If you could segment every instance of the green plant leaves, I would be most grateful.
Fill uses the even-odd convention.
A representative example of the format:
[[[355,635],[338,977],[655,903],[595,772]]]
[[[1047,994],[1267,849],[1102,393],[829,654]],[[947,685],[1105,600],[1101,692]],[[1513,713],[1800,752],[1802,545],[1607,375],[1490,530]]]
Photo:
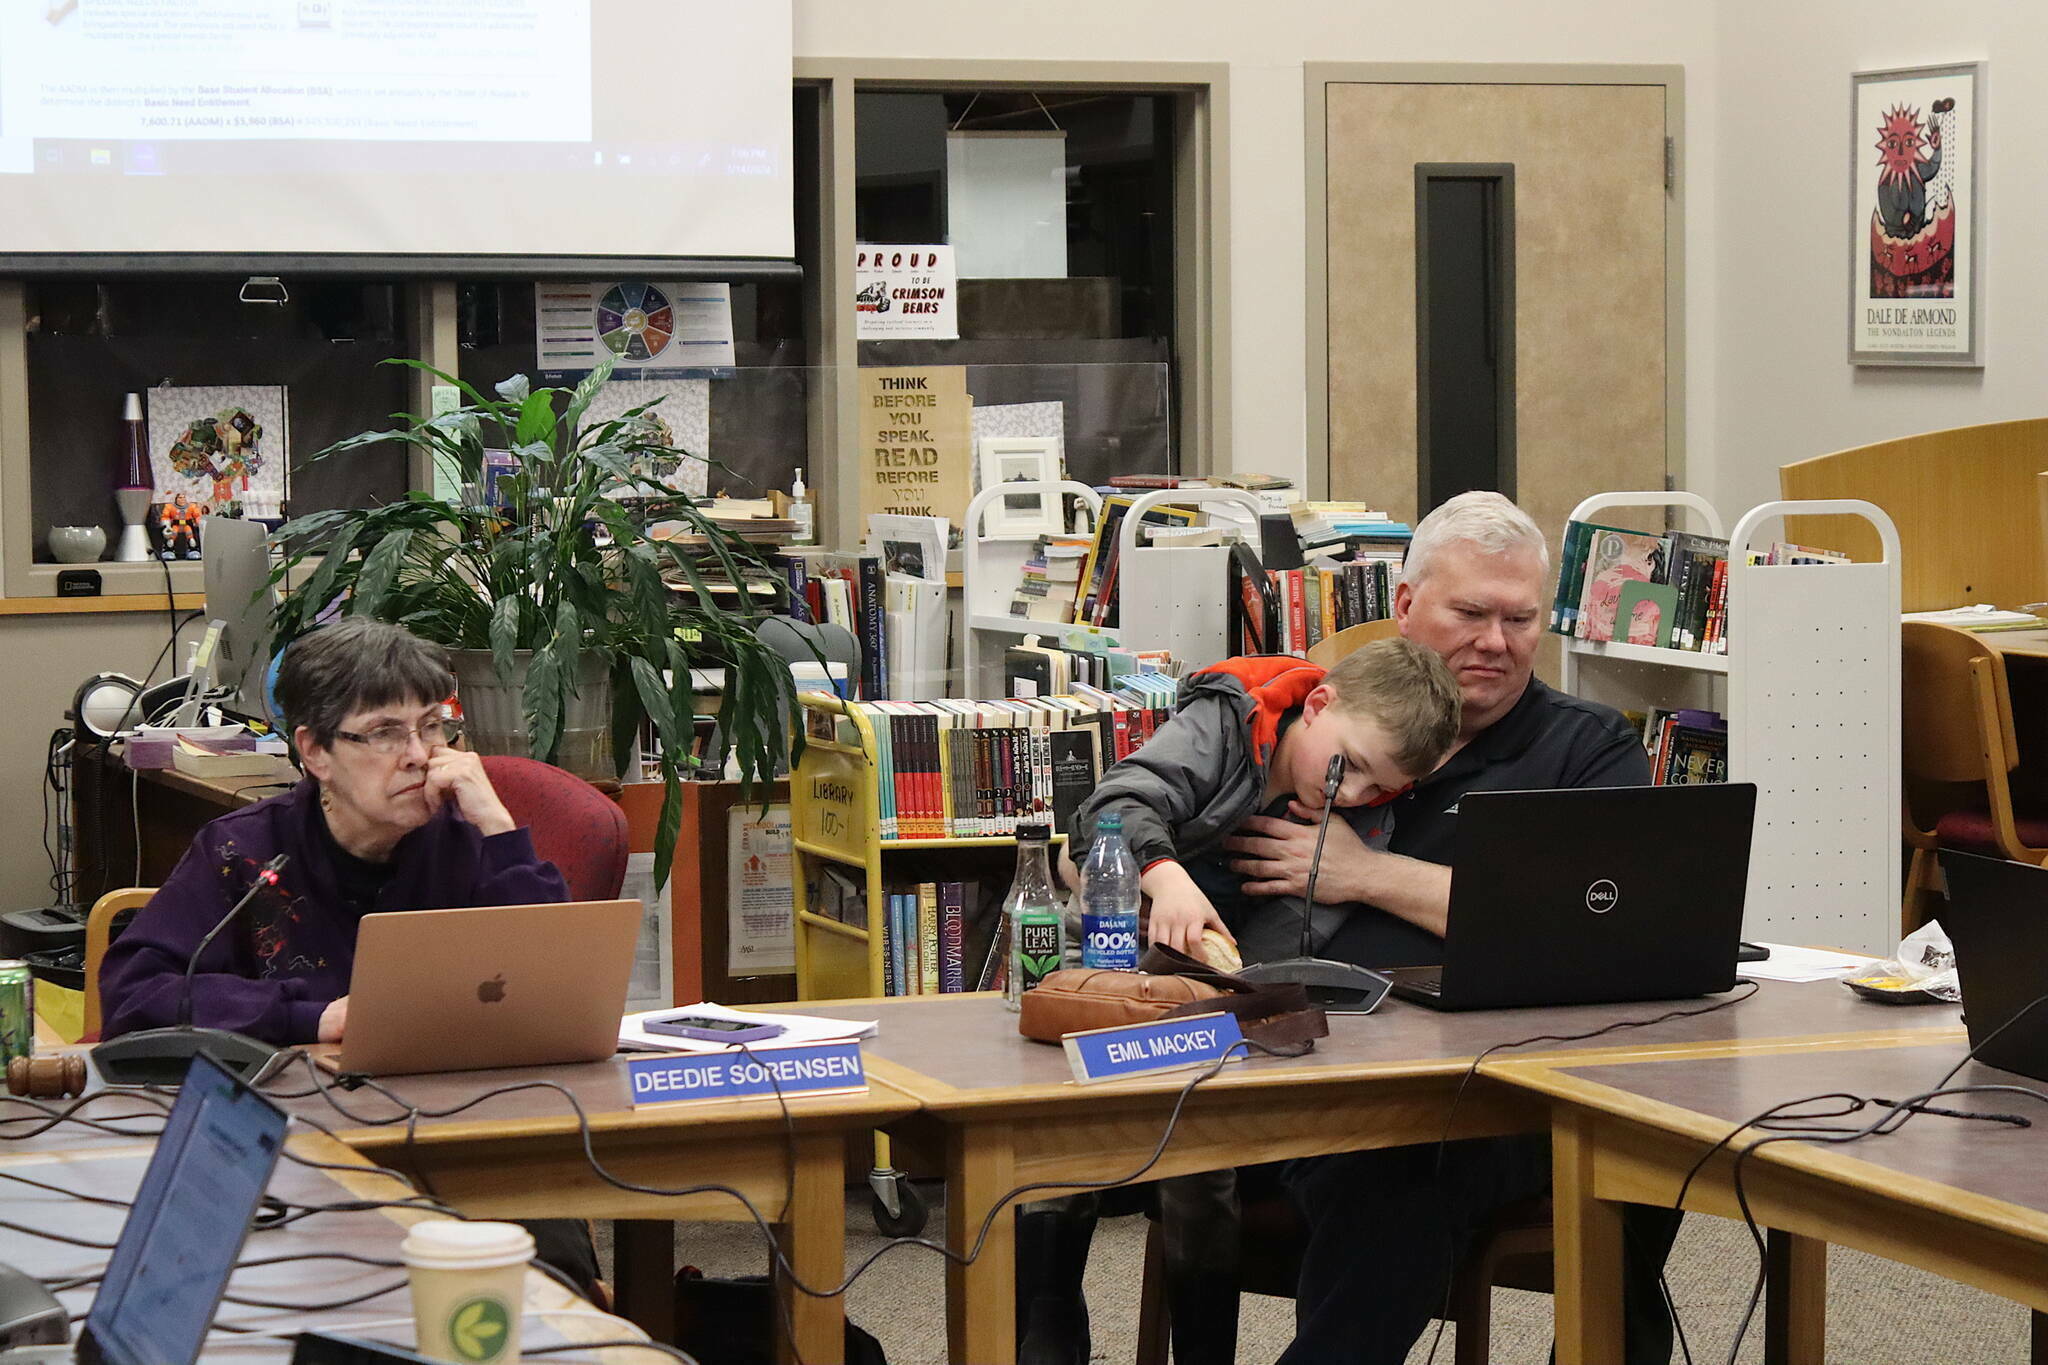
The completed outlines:
[[[377,615],[398,575],[403,558],[412,541],[413,531],[399,528],[382,538],[370,552],[358,577],[351,609],[362,614]]]
[[[454,648],[488,649],[500,678],[515,677],[522,650],[531,650],[521,699],[533,755],[552,759],[561,742],[566,703],[592,660],[613,683],[615,749],[623,765],[643,718],[652,725],[665,803],[657,829],[657,878],[667,877],[680,817],[682,769],[695,766],[691,664],[725,667],[728,678],[721,721],[749,799],[759,796],[802,735],[787,666],[752,634],[762,605],[747,594],[721,599],[710,587],[768,574],[762,553],[710,519],[678,489],[639,473],[654,455],[676,456],[651,421],[615,420],[576,430],[611,371],[610,356],[572,391],[509,378],[491,396],[416,360],[391,360],[458,387],[467,406],[426,419],[397,414],[401,427],[348,436],[314,458],[339,458],[392,442],[410,445],[471,484],[480,478],[485,446],[513,449],[522,467],[495,481],[500,506],[484,507],[416,491],[387,504],[316,513],[293,521],[278,533],[286,561],[272,579],[282,585],[319,557],[302,589],[285,594],[273,618],[280,645],[311,629],[328,604],[347,596],[348,610],[402,623],[424,638]],[[679,521],[694,541],[689,547],[651,539],[646,528],[655,519]],[[672,588],[664,574],[691,585],[691,593]]]

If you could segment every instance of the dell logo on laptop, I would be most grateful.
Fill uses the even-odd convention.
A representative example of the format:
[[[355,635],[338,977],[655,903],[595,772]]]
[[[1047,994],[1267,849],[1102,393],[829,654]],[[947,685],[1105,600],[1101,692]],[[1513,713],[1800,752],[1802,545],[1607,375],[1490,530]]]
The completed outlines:
[[[1603,914],[1614,908],[1618,902],[1618,890],[1613,880],[1601,879],[1591,884],[1586,890],[1586,905],[1589,910],[1597,914]]]

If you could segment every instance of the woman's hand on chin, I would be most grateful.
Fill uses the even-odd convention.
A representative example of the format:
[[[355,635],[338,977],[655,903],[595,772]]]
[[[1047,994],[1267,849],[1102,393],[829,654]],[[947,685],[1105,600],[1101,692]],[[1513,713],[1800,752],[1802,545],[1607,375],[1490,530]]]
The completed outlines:
[[[487,837],[512,830],[517,826],[489,783],[478,754],[444,747],[436,750],[429,758],[426,771],[426,792],[429,811],[437,809],[444,803],[453,802],[461,815]]]

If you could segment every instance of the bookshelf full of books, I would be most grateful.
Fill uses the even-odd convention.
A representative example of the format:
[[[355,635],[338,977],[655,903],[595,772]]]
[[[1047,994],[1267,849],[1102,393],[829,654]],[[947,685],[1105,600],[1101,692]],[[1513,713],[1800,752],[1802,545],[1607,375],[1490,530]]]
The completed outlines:
[[[1725,536],[1712,505],[1688,493],[1642,492],[1599,495],[1580,503],[1562,537],[1551,629],[1563,637],[1561,680],[1564,690],[1615,706],[1640,726],[1655,782],[1753,782],[1758,790],[1744,926],[1745,938],[1889,951],[1899,931],[1899,560],[1897,534],[1882,510],[1861,501],[1767,503],[1749,511]],[[1876,526],[1884,557],[1867,563],[1793,541],[1784,517],[1863,517]],[[1688,513],[1693,530],[1659,531],[1668,508]]]
[[[791,781],[798,993],[806,999],[981,990],[995,979],[995,913],[1014,870],[1014,831],[1024,822],[1046,822],[1063,842],[1076,810],[1106,767],[1135,750],[1173,713],[1172,680],[1132,677],[1109,689],[1071,680],[1069,692],[998,700],[850,703],[822,694],[805,695],[806,745]]]

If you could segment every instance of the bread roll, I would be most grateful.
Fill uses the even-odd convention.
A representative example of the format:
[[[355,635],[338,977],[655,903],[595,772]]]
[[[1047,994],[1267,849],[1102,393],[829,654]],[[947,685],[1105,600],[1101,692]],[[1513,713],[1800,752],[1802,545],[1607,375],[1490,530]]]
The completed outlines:
[[[1242,969],[1242,961],[1236,946],[1226,936],[1214,929],[1206,929],[1194,954],[1218,971],[1234,973]]]

